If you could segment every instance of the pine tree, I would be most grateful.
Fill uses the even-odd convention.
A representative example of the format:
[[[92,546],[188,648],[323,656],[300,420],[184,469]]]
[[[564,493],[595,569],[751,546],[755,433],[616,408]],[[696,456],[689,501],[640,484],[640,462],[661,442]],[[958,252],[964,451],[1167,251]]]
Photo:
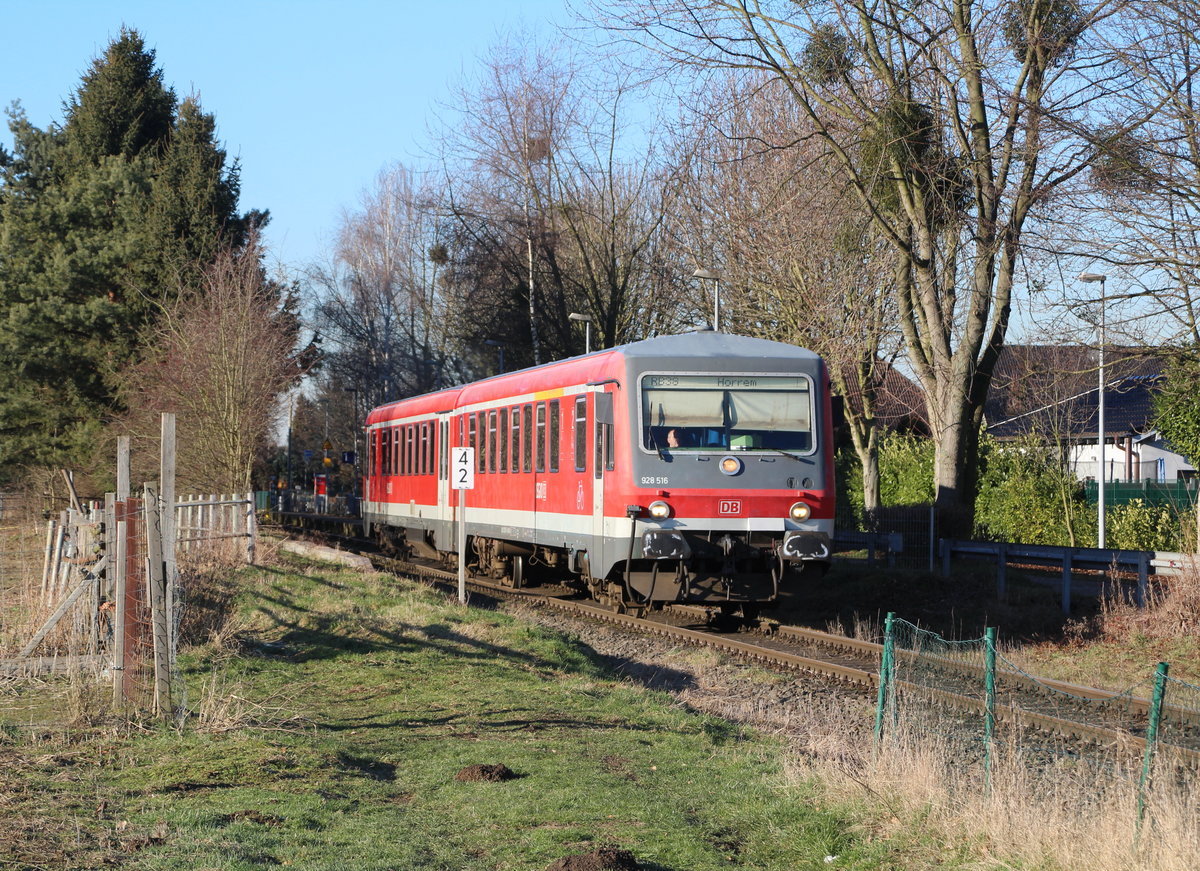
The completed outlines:
[[[124,30],[95,61],[65,106],[64,125],[37,129],[18,108],[9,114],[15,149],[0,158],[0,481],[18,476],[22,466],[56,464],[87,465],[100,424],[117,411],[117,373],[139,358],[138,342],[185,277],[200,275],[224,242],[242,243],[248,224],[265,222],[265,213],[238,214],[239,174],[217,142],[215,120],[190,97],[180,105],[137,31]]]

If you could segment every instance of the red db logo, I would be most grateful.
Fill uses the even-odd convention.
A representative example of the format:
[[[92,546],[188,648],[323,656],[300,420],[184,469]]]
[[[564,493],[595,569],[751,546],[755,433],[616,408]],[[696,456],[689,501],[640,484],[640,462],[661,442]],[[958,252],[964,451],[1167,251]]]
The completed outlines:
[[[739,515],[741,512],[741,504],[740,500],[720,500],[718,503],[718,515]]]

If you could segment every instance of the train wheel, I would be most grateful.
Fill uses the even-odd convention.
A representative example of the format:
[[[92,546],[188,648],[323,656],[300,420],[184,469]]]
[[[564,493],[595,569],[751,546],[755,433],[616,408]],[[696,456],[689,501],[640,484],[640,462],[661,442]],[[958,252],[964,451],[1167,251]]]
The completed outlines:
[[[525,586],[525,558],[520,555],[511,557],[509,577],[513,588],[519,589]]]

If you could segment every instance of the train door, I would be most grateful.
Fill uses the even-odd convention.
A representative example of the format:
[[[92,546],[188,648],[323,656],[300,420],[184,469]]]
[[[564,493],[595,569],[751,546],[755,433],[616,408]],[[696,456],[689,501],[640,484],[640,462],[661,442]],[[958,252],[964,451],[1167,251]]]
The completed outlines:
[[[438,528],[442,530],[448,529],[450,523],[454,520],[449,476],[450,462],[450,424],[451,416],[449,412],[438,414],[435,446],[437,485],[437,506],[435,517],[439,521]],[[449,550],[449,538],[443,543],[439,538],[439,549]]]
[[[547,402],[539,401],[534,404],[533,413],[532,430],[528,435],[532,436],[533,448],[533,476],[534,485],[533,514],[531,525],[534,540],[538,539],[539,512],[547,512],[549,478],[547,474],[548,442],[548,425]]]
[[[594,394],[593,481],[592,495],[593,549],[591,560],[593,571],[601,571],[602,567],[610,564],[614,555],[606,552],[606,537],[604,499],[606,473],[613,467],[613,395],[607,391]]]

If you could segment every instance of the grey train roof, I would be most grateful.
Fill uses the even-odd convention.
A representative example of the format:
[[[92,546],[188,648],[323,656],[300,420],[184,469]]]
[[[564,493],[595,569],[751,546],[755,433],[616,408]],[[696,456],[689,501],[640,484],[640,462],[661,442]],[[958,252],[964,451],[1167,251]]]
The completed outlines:
[[[697,331],[682,334],[661,336],[631,343],[612,349],[621,351],[628,358],[642,358],[719,357],[724,359],[735,358],[750,360],[777,359],[784,360],[818,360],[818,355],[811,351],[792,345],[763,339],[706,331]]]

